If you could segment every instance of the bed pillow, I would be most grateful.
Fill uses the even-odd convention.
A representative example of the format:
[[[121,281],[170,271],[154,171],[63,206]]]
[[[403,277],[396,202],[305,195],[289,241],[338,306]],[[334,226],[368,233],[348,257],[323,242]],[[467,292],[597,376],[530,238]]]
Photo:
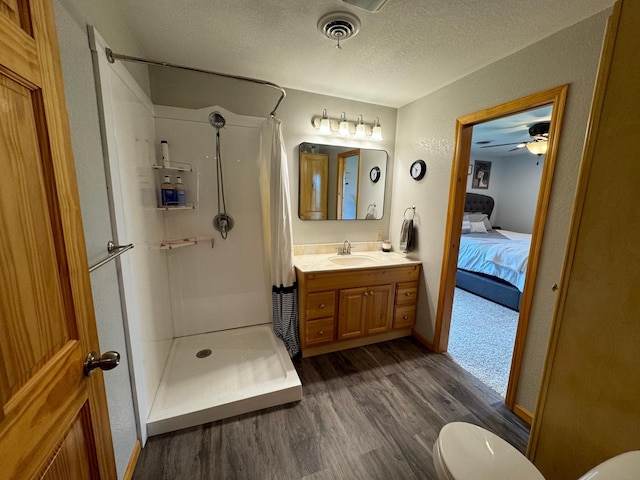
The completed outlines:
[[[487,233],[487,230],[484,222],[482,221],[476,221],[478,222],[471,221],[470,224],[471,226],[470,233]]]
[[[491,231],[492,229],[490,221],[487,215],[483,213],[479,212],[471,213],[466,213],[465,211],[465,215],[467,215],[469,219],[469,221],[474,222],[482,221],[485,225],[486,231]]]
[[[471,226],[470,221],[468,215],[465,214],[463,217],[462,226],[462,234],[466,234],[470,233],[471,229]]]

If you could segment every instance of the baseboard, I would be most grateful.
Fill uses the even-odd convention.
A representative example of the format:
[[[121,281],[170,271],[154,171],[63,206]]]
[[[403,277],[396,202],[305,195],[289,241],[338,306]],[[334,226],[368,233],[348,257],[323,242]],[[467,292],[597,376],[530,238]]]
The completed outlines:
[[[417,340],[420,343],[429,349],[429,350],[434,351],[433,343],[429,341],[423,336],[415,330],[412,330],[411,336]]]
[[[128,464],[123,477],[123,480],[132,480],[133,476],[141,450],[141,443],[139,439],[137,439],[135,444]]]
[[[514,404],[512,411],[521,419],[527,423],[530,427],[532,424],[533,418],[533,414],[523,407],[517,404]]]

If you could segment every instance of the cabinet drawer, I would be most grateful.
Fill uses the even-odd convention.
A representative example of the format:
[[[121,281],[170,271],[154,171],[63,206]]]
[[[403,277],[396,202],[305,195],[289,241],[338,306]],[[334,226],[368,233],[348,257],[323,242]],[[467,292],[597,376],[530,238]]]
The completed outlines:
[[[305,345],[313,345],[328,342],[332,342],[334,338],[334,317],[327,318],[311,321],[307,321],[305,324]]]
[[[416,305],[410,305],[408,306],[400,306],[395,308],[394,313],[393,329],[402,328],[413,327],[415,321],[415,317]]]
[[[309,320],[333,316],[335,309],[335,291],[329,291],[327,292],[311,293],[307,295],[306,314],[306,319]]]
[[[418,286],[417,282],[409,282],[405,283],[397,283],[395,305],[414,305],[416,301]]]

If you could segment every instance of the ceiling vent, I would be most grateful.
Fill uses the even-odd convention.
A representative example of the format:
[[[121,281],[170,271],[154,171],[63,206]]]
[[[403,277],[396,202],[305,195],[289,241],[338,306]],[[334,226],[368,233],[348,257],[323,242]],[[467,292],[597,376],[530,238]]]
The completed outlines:
[[[357,16],[347,12],[333,12],[324,16],[319,20],[317,25],[319,32],[327,38],[337,42],[336,48],[341,48],[340,42],[353,37],[360,31],[360,21]]]

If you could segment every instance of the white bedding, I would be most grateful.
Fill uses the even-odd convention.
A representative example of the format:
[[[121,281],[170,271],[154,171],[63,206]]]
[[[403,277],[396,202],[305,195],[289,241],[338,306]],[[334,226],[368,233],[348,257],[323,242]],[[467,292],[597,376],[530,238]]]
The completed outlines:
[[[461,235],[460,248],[458,260],[458,268],[494,276],[502,279],[516,286],[519,291],[523,291],[531,239],[532,235],[504,230],[494,230],[488,233],[468,234]]]

